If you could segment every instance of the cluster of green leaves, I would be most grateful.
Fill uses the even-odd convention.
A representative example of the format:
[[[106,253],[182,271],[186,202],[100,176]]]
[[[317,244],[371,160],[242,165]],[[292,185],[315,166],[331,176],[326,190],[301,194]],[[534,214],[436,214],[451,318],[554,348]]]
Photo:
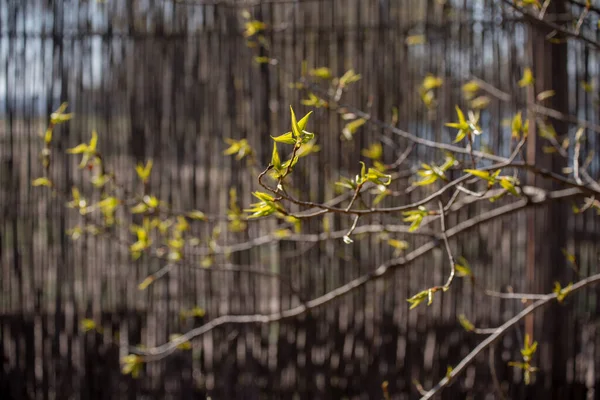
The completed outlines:
[[[351,121],[347,122],[342,130],[342,137],[347,140],[351,140],[360,127],[361,127],[368,121],[364,118],[357,118],[355,114],[351,113],[347,113],[342,115],[342,119]]]
[[[314,133],[311,133],[305,130],[305,128],[312,111],[308,113],[299,121],[297,121],[295,113],[292,107],[290,105],[291,121],[291,126],[292,130],[282,135],[276,137],[272,137],[275,142],[294,145],[298,147],[303,144],[305,144],[314,139]]]
[[[434,287],[435,288],[430,288],[422,291],[406,300],[410,303],[410,310],[414,309],[426,300],[427,300],[427,306],[431,305],[433,301],[434,295],[440,288]]]
[[[429,109],[433,109],[437,104],[435,96],[435,90],[443,86],[444,82],[442,78],[431,74],[427,74],[424,79],[419,88],[419,92],[421,99],[425,105]]]
[[[93,163],[96,159],[97,155],[96,149],[98,141],[98,135],[96,131],[92,131],[92,136],[89,143],[84,143],[80,144],[73,148],[67,149],[66,153],[73,154],[82,154],[82,158],[78,168],[90,167],[93,166],[89,163]]]
[[[225,155],[235,155],[236,160],[241,160],[254,154],[252,147],[248,143],[247,139],[243,139],[237,140],[229,138],[226,138],[225,141],[230,146],[222,153]]]
[[[391,175],[383,173],[379,169],[371,167],[367,169],[366,164],[361,161],[361,169],[360,174],[357,174],[354,179],[344,178],[334,184],[338,186],[352,190],[359,190],[366,182],[370,182],[376,185],[388,186],[391,182]]]
[[[537,341],[532,342],[530,336],[526,334],[523,348],[521,350],[521,354],[523,358],[523,362],[509,362],[508,365],[522,370],[524,374],[524,381],[527,386],[531,383],[531,377],[532,373],[536,372],[537,368],[532,366],[532,360],[534,355],[537,350],[538,345]]]
[[[133,354],[129,354],[129,355],[122,357],[121,360],[122,367],[121,370],[124,375],[130,375],[134,378],[138,378],[143,368],[144,362],[143,358],[141,356]]]
[[[481,129],[478,125],[479,119],[479,112],[468,111],[468,121],[465,117],[463,112],[458,105],[455,107],[458,119],[457,122],[448,123],[444,124],[449,127],[457,129],[458,131],[457,135],[453,143],[457,143],[461,141],[466,137],[468,138],[470,142],[473,140],[473,135],[479,135],[482,133]]]
[[[553,294],[554,292],[557,296],[557,300],[559,303],[563,302],[566,297],[570,292],[572,288],[573,284],[572,282],[567,285],[567,286],[563,288],[560,283],[557,280],[554,284]]]
[[[471,109],[476,110],[481,110],[487,108],[491,100],[487,95],[479,95],[480,89],[481,89],[479,83],[475,80],[471,80],[463,85],[462,88],[463,98],[467,101],[469,101],[469,105]]]
[[[412,183],[415,186],[424,186],[432,184],[439,179],[447,182],[446,171],[447,171],[458,163],[452,154],[447,154],[445,161],[440,167],[435,164],[431,164],[421,163],[421,169],[417,171],[417,175],[421,176],[421,180]]]
[[[280,204],[278,204],[274,197],[266,193],[262,192],[254,192],[252,195],[261,201],[250,205],[251,208],[244,210],[252,214],[248,218],[258,218],[268,216],[277,212],[285,214],[285,211]]]
[[[403,221],[412,223],[409,228],[409,232],[413,232],[419,228],[424,218],[429,215],[433,215],[435,212],[428,211],[424,206],[420,206],[416,209],[403,212],[403,217],[404,215]]]
[[[511,129],[511,133],[512,137],[518,140],[523,136],[527,136],[529,128],[529,121],[527,118],[523,123],[522,115],[520,111],[512,118]]]
[[[515,177],[511,176],[500,176],[501,169],[492,173],[488,171],[484,171],[475,169],[465,169],[464,171],[468,173],[484,180],[488,182],[488,189],[491,189],[495,184],[499,183],[504,190],[499,194],[490,198],[491,203],[492,202],[496,201],[507,193],[509,193],[514,196],[519,197],[520,195],[516,188],[520,184],[519,180]]]

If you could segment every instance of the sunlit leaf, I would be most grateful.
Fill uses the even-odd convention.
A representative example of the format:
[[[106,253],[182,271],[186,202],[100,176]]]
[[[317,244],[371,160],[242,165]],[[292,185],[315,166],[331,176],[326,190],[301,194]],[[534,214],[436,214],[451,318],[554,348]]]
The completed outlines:
[[[322,79],[330,79],[332,78],[332,74],[330,69],[326,67],[321,67],[319,68],[312,69],[309,71],[309,75],[315,77]]]
[[[542,101],[552,97],[556,94],[554,90],[547,90],[542,92],[541,92],[537,95],[537,99],[538,101]]]
[[[342,131],[343,135],[347,140],[351,140],[354,134],[360,127],[366,123],[366,119],[362,118],[360,118],[346,124]]]
[[[460,314],[458,317],[459,322],[465,331],[470,332],[475,330],[475,328],[474,324],[469,321],[464,314]]]
[[[535,80],[533,76],[532,70],[529,68],[525,68],[521,80],[517,84],[521,87],[526,87],[534,84]]]
[[[423,44],[426,42],[426,36],[421,34],[419,35],[411,35],[406,37],[405,42],[406,46],[411,46]]]
[[[36,186],[34,187],[41,186],[52,187],[52,183],[49,179],[44,177],[39,177],[41,178],[37,178],[32,181],[32,186]]]

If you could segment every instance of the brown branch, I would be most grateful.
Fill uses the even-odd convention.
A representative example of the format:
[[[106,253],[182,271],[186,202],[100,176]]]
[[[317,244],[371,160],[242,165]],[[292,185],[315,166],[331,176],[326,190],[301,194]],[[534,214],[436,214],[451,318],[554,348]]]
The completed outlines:
[[[448,386],[471,364],[475,361],[476,357],[489,347],[498,341],[501,337],[507,333],[509,329],[516,325],[528,315],[554,301],[557,297],[557,293],[552,293],[546,295],[541,299],[530,305],[512,318],[496,329],[494,333],[484,340],[469,353],[462,361],[434,387],[421,397],[421,400],[427,400],[440,393],[444,388]],[[569,293],[569,296],[578,291],[590,285],[600,282],[600,274],[596,274],[580,281],[573,285]]]

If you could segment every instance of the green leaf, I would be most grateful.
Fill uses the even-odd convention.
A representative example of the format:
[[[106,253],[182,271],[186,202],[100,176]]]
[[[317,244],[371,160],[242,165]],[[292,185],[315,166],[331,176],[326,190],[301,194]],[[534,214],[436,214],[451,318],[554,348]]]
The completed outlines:
[[[147,182],[151,173],[153,165],[153,160],[148,160],[145,166],[139,162],[135,168],[137,174],[140,179],[145,183]]]
[[[39,177],[41,178],[37,178],[32,181],[32,186],[37,187],[37,186],[41,186],[52,187],[52,183],[48,178],[44,177]]]
[[[517,84],[521,87],[526,87],[534,84],[535,80],[533,76],[532,70],[529,68],[525,68],[521,80]]]
[[[521,353],[523,357],[526,362],[530,361],[533,355],[536,351],[537,350],[538,342],[536,341],[535,340],[532,344],[529,334],[525,334],[524,346],[522,350],[521,348]]]
[[[458,105],[456,105],[455,108],[459,121],[459,123],[463,125],[466,124],[466,120],[465,119],[464,114]]]
[[[519,194],[515,188],[514,184],[507,178],[502,178],[500,181],[500,185],[510,193],[513,195],[518,197],[520,195]]]
[[[416,186],[424,186],[429,185],[437,181],[439,177],[436,175],[432,173],[432,174],[426,176],[422,179],[419,181],[413,182],[413,185]]]
[[[383,148],[381,144],[377,142],[370,145],[367,149],[362,149],[361,153],[363,156],[373,160],[379,160],[382,158],[383,154]]]
[[[345,72],[343,76],[339,78],[339,87],[344,88],[349,85],[356,82],[361,79],[361,75],[360,74],[356,74],[354,70],[352,69],[351,69],[346,72]]]
[[[474,98],[476,94],[479,90],[480,89],[479,85],[476,81],[472,80],[464,84],[462,87],[463,96],[464,96],[466,100],[470,100]]]
[[[392,239],[388,239],[388,244],[398,250],[403,251],[401,250],[405,250],[409,247],[408,242],[402,240]]]
[[[470,266],[468,262],[463,256],[458,259],[458,263],[455,263],[455,272],[457,276],[462,277],[468,277],[473,276]]]
[[[281,161],[278,152],[276,143],[273,143],[273,147],[271,163],[275,169],[275,170],[279,171],[281,168]]]
[[[487,171],[482,171],[475,169],[465,169],[464,172],[465,172],[478,177],[484,179],[488,181],[491,179],[493,180],[494,179],[490,177],[490,173]]]
[[[267,64],[270,62],[270,58],[266,56],[258,56],[254,57],[255,62],[259,64]]]
[[[364,177],[369,181],[378,185],[382,185],[386,186],[390,184],[391,182],[391,175],[387,174],[385,174],[374,168],[369,168],[367,173]],[[364,172],[364,163],[363,165],[363,174]]]
[[[360,118],[346,124],[342,131],[343,135],[347,140],[351,140],[354,134],[360,127],[366,123],[366,119],[362,118]]]
[[[291,118],[292,134],[295,139],[299,139],[301,136],[301,130],[297,121],[296,116],[292,107],[293,106],[290,106]]]
[[[244,35],[247,39],[261,32],[265,29],[266,29],[266,24],[261,21],[256,20],[246,21],[245,26],[246,30],[245,30]]]
[[[405,42],[406,46],[411,46],[423,44],[427,41],[425,35],[419,34],[421,35],[411,35],[406,37]]]
[[[424,79],[421,86],[423,90],[429,90],[441,87],[443,83],[444,82],[442,78],[431,74],[428,74]]]
[[[274,141],[286,144],[296,144],[296,140],[293,135],[292,132],[289,132],[277,137],[271,137]]]
[[[193,210],[189,212],[188,211],[187,216],[190,218],[196,220],[206,221],[207,220],[206,215],[202,212],[197,210]]]
[[[522,124],[522,116],[520,111],[513,117],[511,125],[512,131],[512,137],[518,139],[520,138],[520,135],[523,127]]]
[[[88,145],[83,143],[76,146],[77,147],[67,149],[66,152],[70,154],[81,154],[87,151],[88,149]]]
[[[131,354],[121,358],[121,364],[123,364],[121,371],[125,375],[130,375],[134,378],[138,378],[141,371],[143,364],[143,358],[135,354]]]
[[[80,328],[83,333],[88,332],[94,330],[96,330],[97,326],[94,320],[90,319],[82,319],[80,322]]]
[[[359,178],[356,183],[359,184],[365,181],[366,170],[366,166],[364,162],[360,161],[361,166],[361,170]]]
[[[475,326],[468,320],[464,314],[460,314],[458,317],[459,322],[465,331],[470,332],[475,330]]]
[[[407,300],[411,305],[410,308],[411,310],[415,308],[427,299],[428,300],[427,305],[431,305],[433,300],[434,290],[432,289],[428,289],[418,293]]]
[[[332,74],[330,69],[326,67],[321,67],[319,68],[312,69],[309,71],[309,75],[315,77],[322,79],[330,79],[332,78]]]
[[[89,152],[93,152],[96,150],[98,139],[98,135],[96,131],[94,131],[96,130],[92,131],[92,137],[88,146],[88,150]]]
[[[71,119],[72,119],[74,114],[71,113],[67,114],[63,113],[65,112],[68,105],[66,102],[61,104],[57,110],[51,114],[50,118],[51,122],[51,124],[58,124],[63,123]]]
[[[563,302],[565,298],[570,292],[572,288],[573,284],[572,282],[568,284],[565,288],[562,288],[559,282],[557,281],[556,280],[555,285],[553,291],[557,296],[557,300],[559,303]]]
[[[487,108],[491,100],[488,96],[479,96],[471,101],[470,105],[472,109],[479,110]]]
[[[417,210],[406,211],[402,213],[404,217],[403,220],[405,222],[411,222],[411,226],[409,228],[409,232],[417,230],[420,226],[424,218],[429,212],[421,205]]]
[[[461,141],[466,137],[467,133],[467,131],[465,130],[459,130],[459,131],[453,143],[457,143]]]
[[[310,116],[312,113],[312,111],[309,111],[300,121],[299,120],[297,125],[300,131],[301,132],[305,131],[306,126]]]

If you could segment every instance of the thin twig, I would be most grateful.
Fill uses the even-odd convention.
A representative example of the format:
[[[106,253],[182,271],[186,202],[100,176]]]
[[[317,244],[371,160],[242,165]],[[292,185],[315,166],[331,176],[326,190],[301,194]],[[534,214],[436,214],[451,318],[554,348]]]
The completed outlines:
[[[439,199],[438,203],[440,215],[441,233],[444,244],[450,264],[451,270],[448,279],[443,288],[445,291],[449,288],[455,276],[455,261],[453,256],[451,250],[448,238],[446,234],[445,212],[443,204]]]
[[[503,390],[498,379],[497,373],[495,365],[495,350],[494,346],[490,346],[489,353],[489,357],[488,362],[495,390],[500,400],[505,400],[506,398]]]

